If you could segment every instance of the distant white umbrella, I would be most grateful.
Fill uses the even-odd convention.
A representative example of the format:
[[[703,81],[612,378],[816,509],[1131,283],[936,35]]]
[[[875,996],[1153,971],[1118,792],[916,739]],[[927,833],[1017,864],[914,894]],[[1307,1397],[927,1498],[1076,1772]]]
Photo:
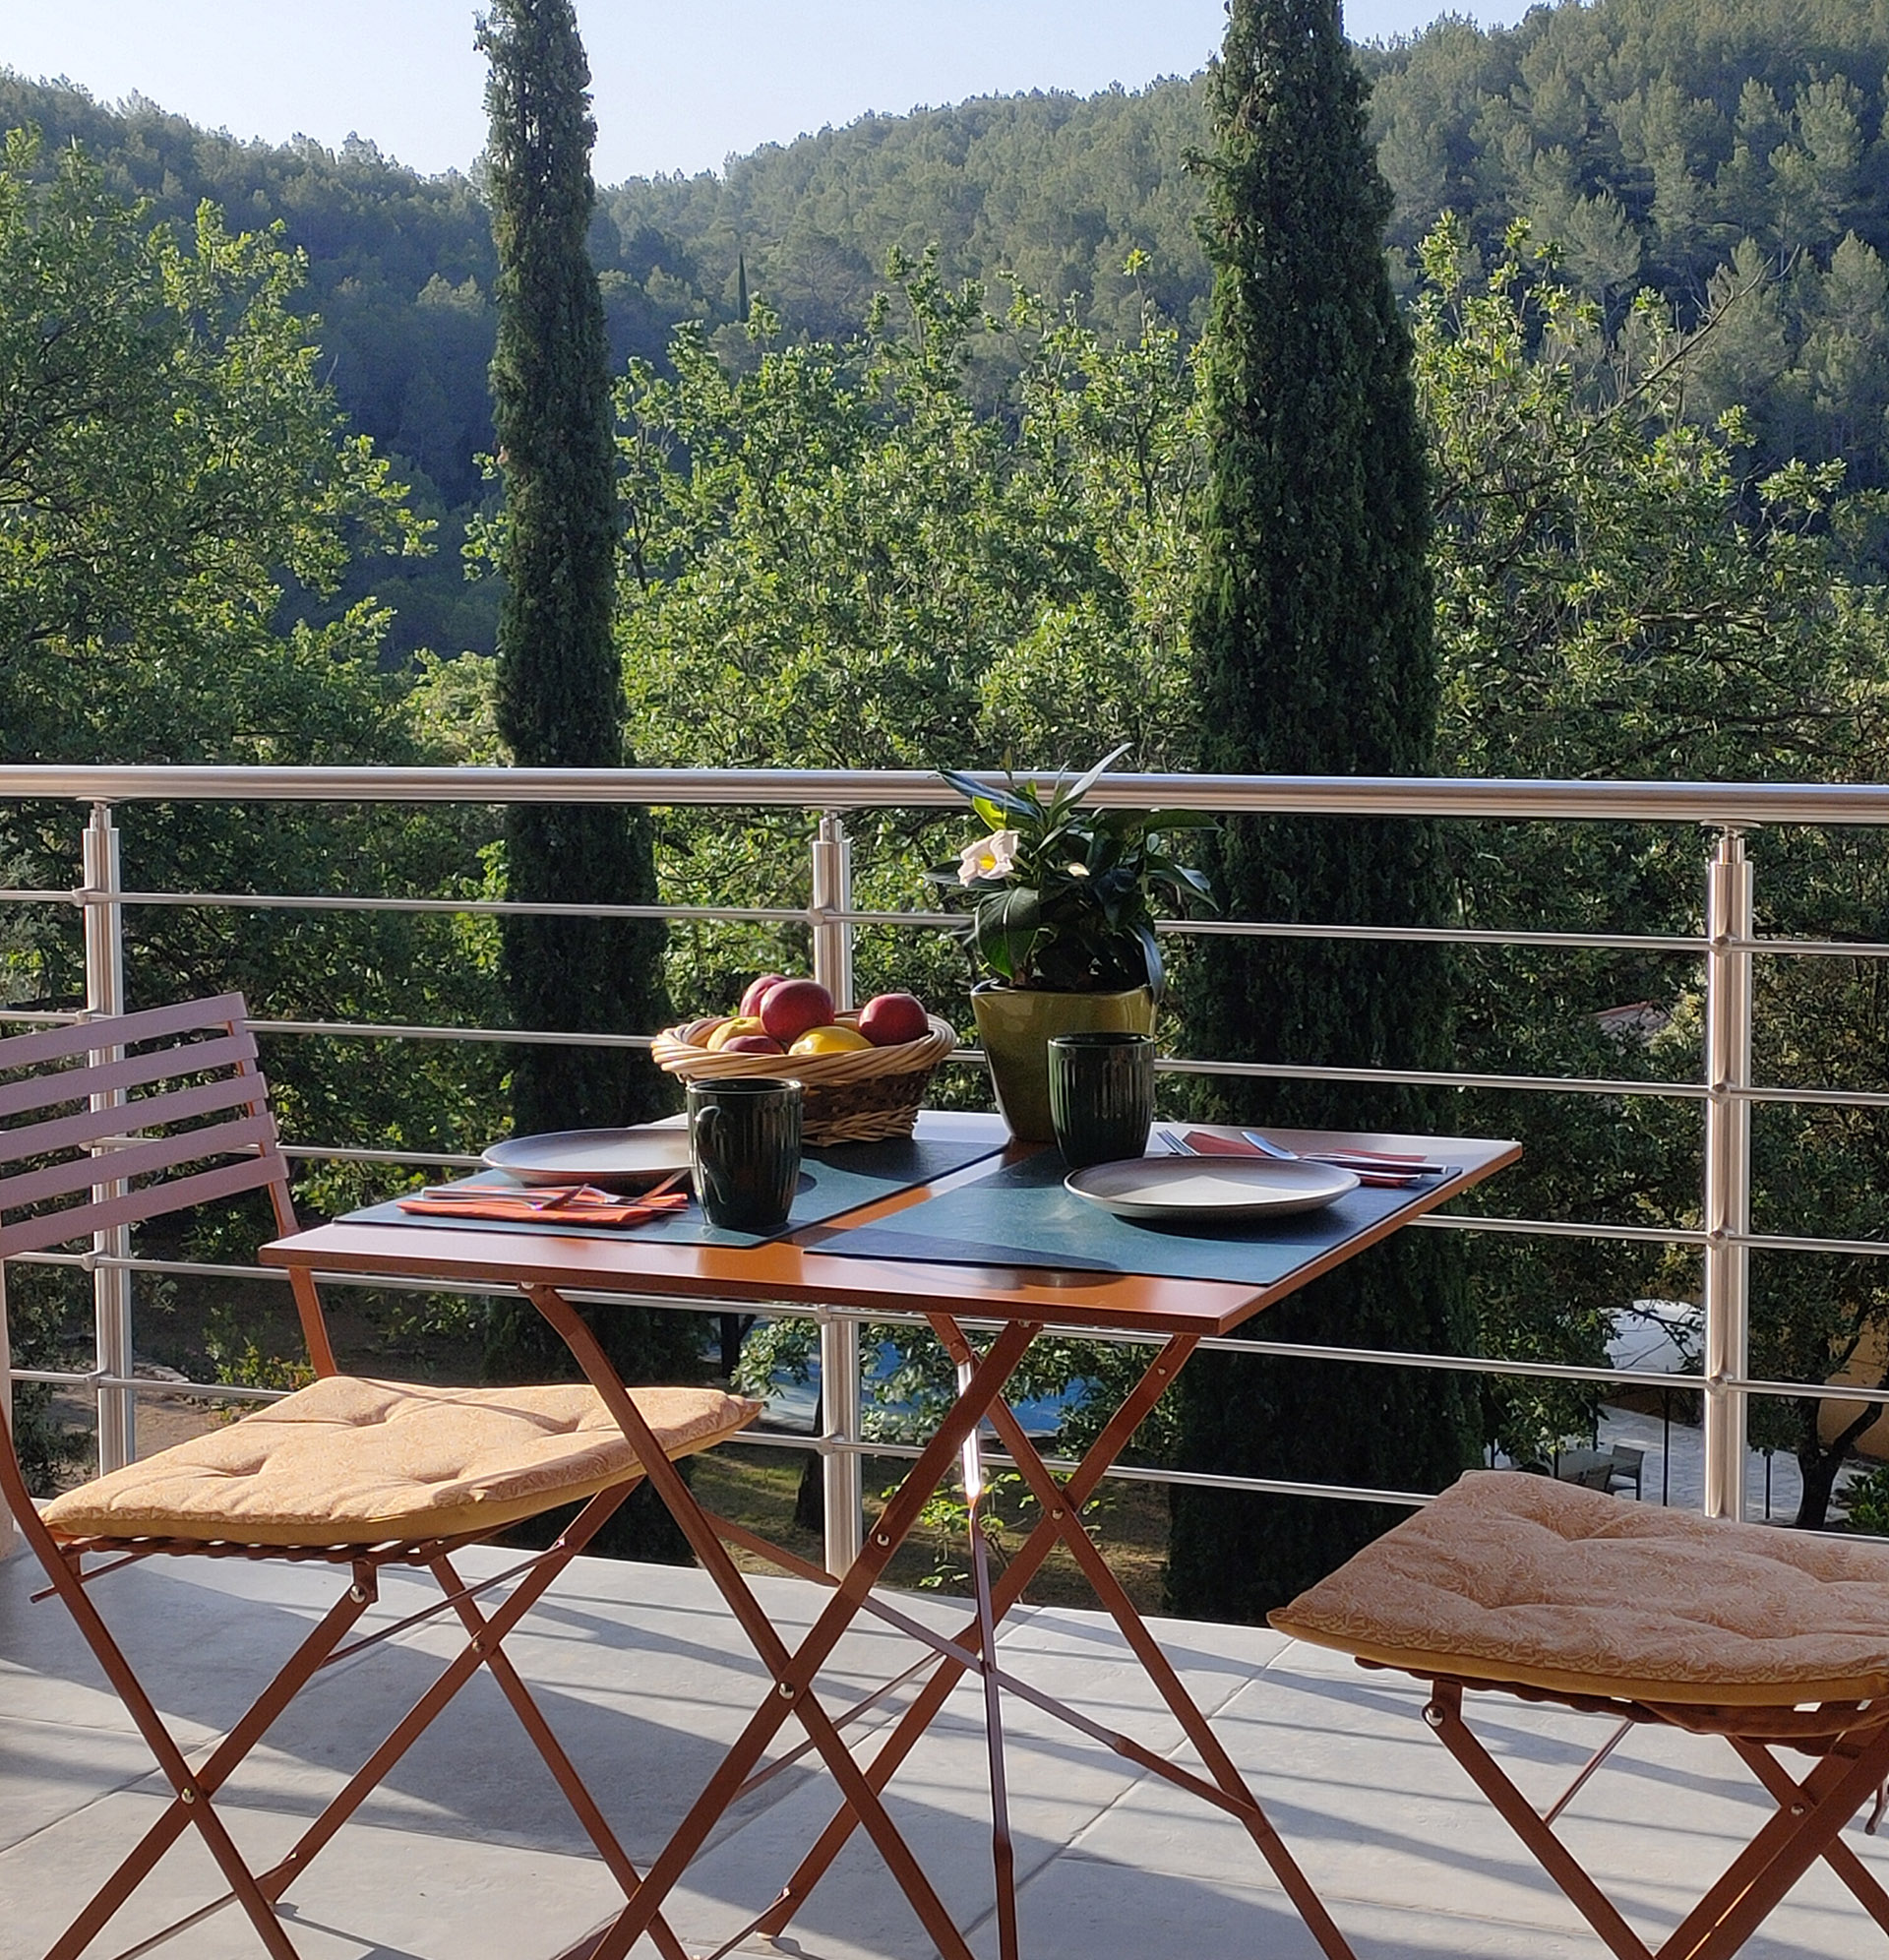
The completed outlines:
[[[1696,1371],[1703,1351],[1704,1329],[1702,1308],[1694,1303],[1639,1298],[1610,1316],[1610,1334],[1607,1346],[1611,1366],[1616,1369],[1677,1374]]]

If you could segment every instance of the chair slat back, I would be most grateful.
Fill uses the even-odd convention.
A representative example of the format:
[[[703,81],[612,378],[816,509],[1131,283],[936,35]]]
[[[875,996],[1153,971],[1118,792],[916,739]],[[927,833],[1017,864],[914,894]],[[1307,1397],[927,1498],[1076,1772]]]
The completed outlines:
[[[254,1189],[270,1190],[279,1231],[295,1230],[287,1174],[241,995],[228,995],[0,1040],[0,1260]]]

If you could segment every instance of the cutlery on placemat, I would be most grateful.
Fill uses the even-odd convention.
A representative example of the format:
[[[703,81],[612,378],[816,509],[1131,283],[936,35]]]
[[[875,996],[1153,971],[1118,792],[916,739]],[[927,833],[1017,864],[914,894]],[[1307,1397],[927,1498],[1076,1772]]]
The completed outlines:
[[[1258,1156],[1276,1161],[1305,1161],[1352,1171],[1367,1185],[1401,1187],[1416,1183],[1421,1178],[1445,1174],[1448,1167],[1416,1159],[1365,1152],[1296,1153],[1252,1131],[1242,1132],[1240,1139],[1215,1138],[1234,1147],[1216,1151],[1202,1149],[1174,1130],[1164,1129],[1157,1133],[1172,1155],[1203,1158],[1217,1156],[1236,1159],[1249,1155],[1236,1146],[1244,1139]]]
[[[1275,1143],[1259,1133],[1248,1130],[1240,1133],[1265,1154],[1283,1160],[1303,1160],[1356,1170],[1402,1176],[1431,1176],[1443,1174],[1448,1167],[1411,1156],[1363,1150],[1295,1152]]]

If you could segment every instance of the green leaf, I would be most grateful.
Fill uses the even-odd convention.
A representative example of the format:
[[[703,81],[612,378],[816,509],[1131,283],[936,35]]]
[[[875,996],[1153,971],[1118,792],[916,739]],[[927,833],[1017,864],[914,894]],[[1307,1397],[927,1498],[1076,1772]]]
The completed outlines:
[[[1146,982],[1156,1002],[1161,1000],[1165,991],[1165,969],[1157,935],[1148,924],[1144,923],[1135,928],[1134,936],[1139,945],[1145,964]]]
[[[1060,793],[1059,801],[1070,805],[1077,804],[1109,769],[1132,745],[1127,742],[1119,745],[1079,778],[1067,791]]]
[[[951,770],[939,770],[941,777],[952,788],[965,797],[994,829],[1005,827],[1008,821],[1030,821],[1035,813],[1031,805],[1010,790],[989,786],[970,776]]]
[[[974,918],[974,941],[979,951],[1002,979],[1013,980],[1025,967],[1041,922],[1040,893],[1029,887],[1008,887],[980,902]]]

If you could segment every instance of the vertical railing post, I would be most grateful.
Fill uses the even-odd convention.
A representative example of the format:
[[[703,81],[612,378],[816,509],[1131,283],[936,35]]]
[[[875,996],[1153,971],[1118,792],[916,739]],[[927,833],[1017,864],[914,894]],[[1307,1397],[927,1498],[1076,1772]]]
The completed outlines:
[[[829,1445],[858,1440],[861,1421],[859,1323],[850,1317],[823,1317],[820,1322],[822,1433],[829,1446],[822,1457],[825,1564],[830,1573],[841,1575],[856,1562],[863,1545],[863,1464],[856,1450]],[[813,973],[842,1011],[854,1005],[853,931],[836,915],[852,909],[851,848],[841,814],[823,813],[813,847],[812,910]]]
[[[832,915],[849,911],[852,905],[851,847],[841,813],[825,813],[822,815],[813,848],[813,977],[829,990],[838,1011],[854,1006],[853,928]]]
[[[93,1017],[116,1015],[125,1011],[120,843],[110,803],[95,802],[84,834],[84,906],[87,1012]],[[132,1298],[131,1275],[123,1266],[100,1264],[92,1269],[95,1367],[107,1376],[129,1381],[133,1366]],[[101,1384],[96,1390],[98,1466],[101,1475],[133,1461],[136,1454],[136,1401],[132,1389]],[[129,1228],[116,1227],[93,1234],[93,1256],[110,1258],[129,1256]],[[107,1183],[92,1188],[95,1200],[123,1194],[123,1183]],[[93,1108],[114,1106],[124,1100],[119,1091],[92,1097]],[[118,1059],[121,1049],[94,1050],[91,1059],[95,1065]]]
[[[1746,1408],[1744,1392],[1724,1385],[1748,1374],[1748,1248],[1743,1242],[1750,1224],[1750,1104],[1742,1093],[1750,1084],[1753,883],[1740,830],[1722,828],[1708,873],[1705,1057],[1704,1221],[1704,1513],[1737,1519],[1743,1514],[1746,1462]]]

